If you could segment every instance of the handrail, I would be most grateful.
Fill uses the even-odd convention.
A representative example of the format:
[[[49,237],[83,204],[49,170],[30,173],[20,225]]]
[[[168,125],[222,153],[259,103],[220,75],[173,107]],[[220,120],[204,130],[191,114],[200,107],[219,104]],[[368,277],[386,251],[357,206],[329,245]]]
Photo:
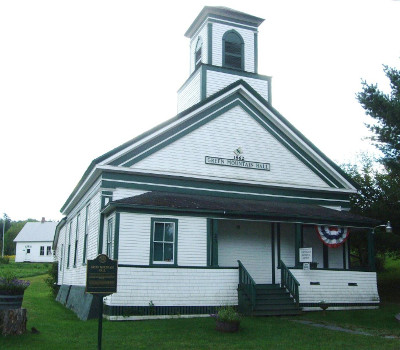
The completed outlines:
[[[280,260],[281,276],[281,287],[285,287],[296,301],[296,306],[299,307],[299,288],[300,284],[291,272],[283,262],[284,261]]]
[[[251,309],[254,310],[256,303],[256,284],[254,280],[243,265],[240,260],[238,260],[239,268],[239,286],[243,288],[244,292],[246,293],[250,300],[251,304]]]

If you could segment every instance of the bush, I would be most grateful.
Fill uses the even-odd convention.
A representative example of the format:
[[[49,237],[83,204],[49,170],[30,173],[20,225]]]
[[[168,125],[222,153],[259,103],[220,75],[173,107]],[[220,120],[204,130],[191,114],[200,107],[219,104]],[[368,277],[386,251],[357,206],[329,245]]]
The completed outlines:
[[[5,257],[0,257],[0,264],[9,264],[10,260],[11,259],[7,256],[3,256]]]
[[[385,270],[385,255],[383,254],[377,254],[375,257],[375,262],[376,270],[377,272],[381,272]]]
[[[59,289],[59,286],[57,285],[58,281],[58,262],[53,262],[50,266],[47,272],[49,276],[45,279],[46,284],[48,285],[51,291],[51,294],[55,297],[56,297]]]

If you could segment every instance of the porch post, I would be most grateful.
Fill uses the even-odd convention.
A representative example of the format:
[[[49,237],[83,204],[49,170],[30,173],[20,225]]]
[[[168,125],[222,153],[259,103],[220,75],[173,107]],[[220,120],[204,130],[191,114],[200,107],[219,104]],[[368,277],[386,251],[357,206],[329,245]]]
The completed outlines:
[[[295,224],[295,267],[299,267],[300,266],[299,257],[299,249],[301,248],[302,238],[302,224]]]
[[[374,230],[372,230],[367,233],[368,251],[368,258],[369,268],[371,271],[375,271],[376,268],[375,263],[375,257],[374,238]]]

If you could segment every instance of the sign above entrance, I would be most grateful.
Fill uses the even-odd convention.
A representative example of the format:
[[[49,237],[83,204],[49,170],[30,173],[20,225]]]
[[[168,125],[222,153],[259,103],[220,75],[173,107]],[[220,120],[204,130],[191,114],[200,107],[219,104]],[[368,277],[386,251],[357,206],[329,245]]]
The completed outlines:
[[[236,167],[243,168],[259,170],[270,171],[270,163],[263,163],[251,161],[245,161],[243,157],[237,155],[234,159],[230,159],[215,157],[206,156],[205,159],[205,164],[224,166]]]

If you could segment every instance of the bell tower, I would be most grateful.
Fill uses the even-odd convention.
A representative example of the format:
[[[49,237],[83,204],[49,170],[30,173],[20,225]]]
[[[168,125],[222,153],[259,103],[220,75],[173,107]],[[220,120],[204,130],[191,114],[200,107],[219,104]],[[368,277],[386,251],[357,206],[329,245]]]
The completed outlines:
[[[243,79],[248,83],[263,97],[270,102],[271,98],[270,88],[271,78],[267,76],[258,75],[258,28],[264,19],[224,7],[215,7],[205,6],[184,35],[190,39],[190,75],[188,79],[178,91],[178,113],[201,101],[238,80]]]

